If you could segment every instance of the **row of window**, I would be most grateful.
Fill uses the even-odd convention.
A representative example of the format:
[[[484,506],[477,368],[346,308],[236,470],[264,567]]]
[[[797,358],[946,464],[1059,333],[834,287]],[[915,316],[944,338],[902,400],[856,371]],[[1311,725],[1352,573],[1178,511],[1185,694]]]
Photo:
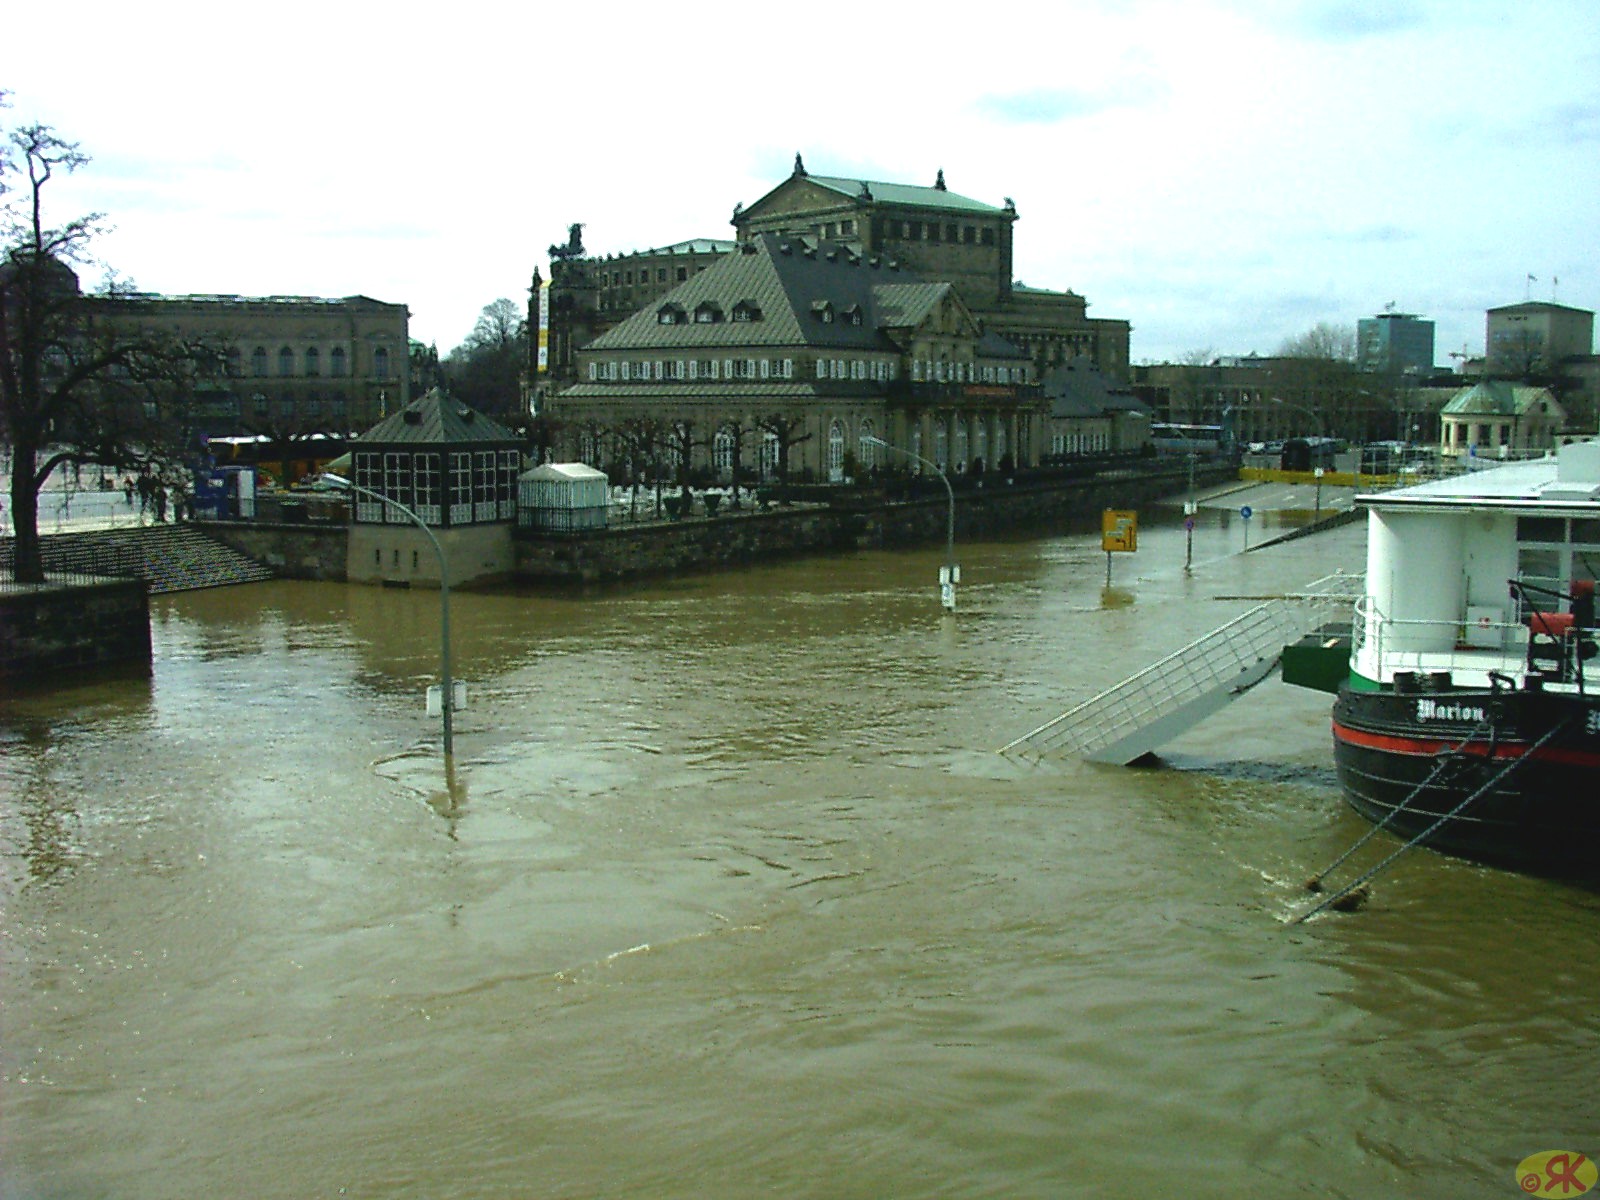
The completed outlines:
[[[714,301],[707,300],[699,304],[692,313],[692,321],[697,324],[721,324],[725,318],[721,305]],[[759,306],[750,300],[740,300],[731,310],[732,322],[745,323],[763,320],[763,313]],[[681,306],[675,303],[668,303],[658,310],[658,323],[665,325],[685,324],[690,319],[690,314]]]
[[[518,450],[508,450],[452,451],[447,454],[394,452],[358,454],[354,456],[355,482],[357,486],[387,497],[414,510],[427,524],[441,524],[447,507],[451,525],[515,517],[516,488],[523,458]],[[357,493],[356,520],[364,522],[409,524],[411,518],[383,501]],[[448,479],[441,472],[447,465]]]
[[[1028,368],[1024,366],[1000,366],[989,364],[913,359],[911,365],[913,382],[1023,384],[1028,381]]]
[[[794,360],[733,358],[705,360],[654,360],[589,362],[588,380],[611,382],[667,382],[794,378]],[[913,382],[987,383],[1004,385],[1025,384],[1028,380],[1028,367],[913,359],[911,365]],[[899,378],[899,361],[891,359],[817,359],[814,367],[816,379],[892,382]]]
[[[890,239],[936,243],[994,246],[997,241],[996,229],[991,226],[979,227],[972,225],[886,218],[873,218],[874,243],[879,244]]]
[[[619,271],[600,273],[600,284],[602,288],[626,286],[633,285],[636,281],[636,272],[633,270]],[[688,279],[690,272],[688,267],[680,265],[672,269],[672,281],[681,283]],[[654,283],[665,284],[669,282],[669,269],[665,267],[657,267],[654,271]],[[648,267],[637,270],[637,282],[641,284],[649,284],[651,280],[651,271]],[[704,269],[704,264],[694,267],[695,274]]]
[[[279,377],[291,377],[301,374],[307,377],[320,377],[323,373],[323,357],[318,346],[307,347],[301,357],[289,346],[281,346],[275,357],[277,370],[269,372],[270,355],[265,347],[257,346],[250,353],[249,374],[254,377],[266,377],[273,373]],[[335,346],[327,356],[327,374],[332,377],[349,376],[349,360],[345,347]],[[388,348],[379,347],[374,351],[373,376],[380,379],[390,378],[391,364]],[[241,377],[243,373],[242,351],[235,347],[227,351],[227,371],[230,376]]]

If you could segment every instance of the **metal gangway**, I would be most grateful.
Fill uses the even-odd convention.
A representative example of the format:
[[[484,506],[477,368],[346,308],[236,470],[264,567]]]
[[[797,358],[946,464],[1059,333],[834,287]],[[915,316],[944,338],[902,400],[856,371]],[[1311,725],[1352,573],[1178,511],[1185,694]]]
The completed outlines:
[[[1331,624],[1349,629],[1353,606],[1360,593],[1360,576],[1340,573],[1317,579],[1303,590],[1262,603],[1111,688],[1083,702],[1003,747],[1001,753],[1024,753],[1036,758],[1076,756],[1095,762],[1125,765],[1149,754],[1220,709],[1270,675],[1279,665],[1284,647]]]

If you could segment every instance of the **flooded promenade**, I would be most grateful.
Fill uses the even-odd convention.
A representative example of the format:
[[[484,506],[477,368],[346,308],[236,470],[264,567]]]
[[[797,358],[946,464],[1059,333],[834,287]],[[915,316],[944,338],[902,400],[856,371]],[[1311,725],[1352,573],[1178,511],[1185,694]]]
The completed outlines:
[[[455,673],[470,685],[450,788],[421,692],[437,675],[438,594],[306,583],[249,585],[153,600],[153,676],[0,698],[0,1200],[187,1197],[976,1197],[1137,1195],[1327,1197],[1512,1195],[1516,1163],[1541,1149],[1598,1152],[1591,1083],[1600,1054],[1600,899],[1582,891],[1417,852],[1379,879],[1367,910],[1288,926],[1309,900],[1301,885],[1367,829],[1336,793],[1325,698],[1269,681],[1172,746],[1161,769],[1019,764],[995,748],[1269,596],[1363,560],[1359,523],[1245,555],[1243,524],[1221,507],[1204,512],[1188,575],[1180,514],[1146,514],[1138,551],[1107,566],[1097,532],[961,546],[960,612],[941,614],[935,582],[943,552],[862,553],[581,595],[463,592],[453,598]]]

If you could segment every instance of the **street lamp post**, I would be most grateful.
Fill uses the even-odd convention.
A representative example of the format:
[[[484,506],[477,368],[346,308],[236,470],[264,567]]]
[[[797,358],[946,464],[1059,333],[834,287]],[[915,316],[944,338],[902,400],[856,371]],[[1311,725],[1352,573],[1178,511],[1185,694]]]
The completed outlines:
[[[447,767],[453,762],[453,726],[454,694],[450,640],[448,566],[442,547],[434,534],[418,513],[395,500],[330,472],[325,472],[319,477],[334,487],[376,500],[393,508],[411,520],[426,536],[438,560],[440,572],[441,619],[441,702],[444,757]]]
[[[940,478],[946,489],[948,500],[946,566],[941,573],[941,593],[943,608],[953,611],[955,607],[955,585],[959,580],[959,569],[955,561],[954,548],[955,511],[953,489],[944,471],[935,463],[913,452],[894,446],[880,438],[869,436],[862,439],[866,443],[880,447],[892,453],[898,453],[929,467]]]

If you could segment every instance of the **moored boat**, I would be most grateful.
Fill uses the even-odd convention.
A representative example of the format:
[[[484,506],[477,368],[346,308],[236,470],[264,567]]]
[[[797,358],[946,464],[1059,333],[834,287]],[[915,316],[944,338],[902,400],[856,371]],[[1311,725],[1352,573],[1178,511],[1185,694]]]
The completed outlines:
[[[1596,658],[1595,579],[1600,567],[1600,441],[1565,446],[1553,457],[1515,463],[1358,499],[1369,510],[1366,583],[1348,642],[1348,672],[1338,686],[1332,721],[1336,771],[1351,806],[1401,837],[1458,855],[1543,874],[1600,878],[1600,658]],[[1329,638],[1327,653],[1345,653]]]

